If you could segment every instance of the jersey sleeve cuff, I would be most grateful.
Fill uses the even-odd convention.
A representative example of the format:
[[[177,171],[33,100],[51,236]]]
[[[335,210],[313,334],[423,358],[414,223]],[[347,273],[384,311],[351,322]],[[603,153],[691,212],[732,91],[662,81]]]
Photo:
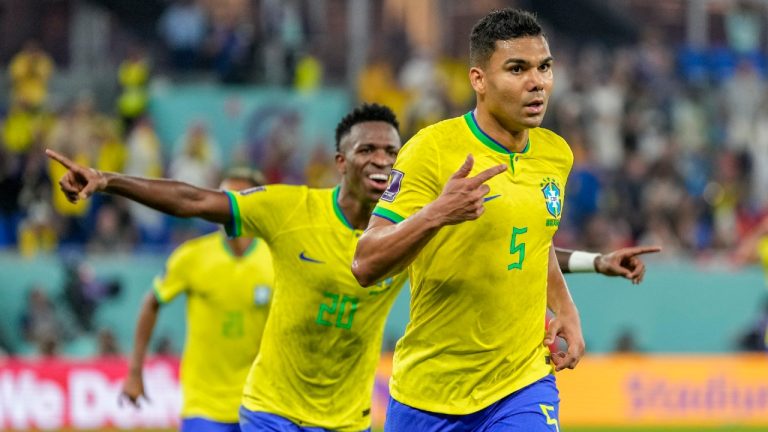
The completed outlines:
[[[159,286],[161,282],[160,278],[159,276],[154,279],[153,284],[152,292],[155,298],[160,305],[164,304],[167,302],[162,296],[159,290]]]
[[[390,221],[396,224],[406,219],[393,211],[377,206],[376,206],[372,213],[373,215]]]
[[[225,191],[229,200],[231,218],[230,222],[224,225],[225,230],[227,235],[231,238],[239,237],[242,233],[242,225],[240,212],[236,197],[234,196],[233,192],[229,191]]]

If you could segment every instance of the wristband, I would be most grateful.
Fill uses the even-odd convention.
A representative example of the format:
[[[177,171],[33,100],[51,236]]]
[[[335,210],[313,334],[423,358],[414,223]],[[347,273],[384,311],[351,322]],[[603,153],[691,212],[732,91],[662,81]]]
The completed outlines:
[[[596,272],[595,263],[596,258],[601,255],[598,253],[592,253],[580,251],[573,251],[570,256],[568,262],[568,268],[571,273],[584,272]]]

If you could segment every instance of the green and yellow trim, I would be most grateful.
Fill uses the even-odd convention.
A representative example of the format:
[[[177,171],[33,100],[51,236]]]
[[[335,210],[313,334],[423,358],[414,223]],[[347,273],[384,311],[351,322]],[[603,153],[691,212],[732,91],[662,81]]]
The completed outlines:
[[[222,239],[223,246],[226,252],[231,256],[235,258],[240,258],[248,256],[255,249],[259,242],[259,239],[254,237],[248,246],[243,252],[242,256],[237,256],[231,248],[226,238]]]
[[[229,191],[225,191],[229,200],[230,207],[230,211],[231,219],[229,223],[225,224],[225,231],[229,237],[234,238],[241,236],[242,232],[242,224],[240,210],[238,205],[237,200],[233,192]]]
[[[332,195],[332,199],[333,209],[335,214],[340,221],[348,228],[354,230],[354,229],[347,219],[343,213],[339,204],[338,205],[338,201],[340,190],[340,185],[337,185],[333,190]]]
[[[166,303],[166,300],[163,299],[159,291],[158,286],[161,282],[160,281],[160,276],[156,276],[153,282],[153,285],[152,292],[158,304],[162,305]]]
[[[405,218],[390,210],[376,206],[372,213],[375,216],[380,217],[388,220],[396,224],[405,220]]]
[[[532,145],[529,138],[525,147],[521,152],[514,152],[495,140],[482,130],[477,122],[473,111],[469,111],[463,116],[467,125],[472,133],[480,142],[493,151],[499,153],[504,154],[509,156],[510,164],[510,168],[514,174],[515,170],[514,165],[516,155],[527,153]]]

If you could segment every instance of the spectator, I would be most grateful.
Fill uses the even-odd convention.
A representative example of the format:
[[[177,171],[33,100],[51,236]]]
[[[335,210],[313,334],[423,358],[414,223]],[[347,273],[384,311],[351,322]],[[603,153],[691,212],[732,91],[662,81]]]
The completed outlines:
[[[117,108],[123,123],[123,130],[127,132],[131,130],[136,120],[145,113],[149,99],[148,95],[147,86],[149,81],[150,69],[149,60],[141,49],[137,47],[132,47],[129,52],[128,56],[121,63],[118,70],[118,79],[121,89],[121,93],[117,101]]]
[[[33,111],[41,110],[48,99],[48,83],[54,71],[54,65],[53,61],[36,40],[28,40],[24,45],[21,51],[11,59],[9,67],[9,74],[11,78],[11,85],[12,99],[19,102],[26,109]]]
[[[180,72],[188,71],[197,67],[200,53],[206,35],[207,19],[204,11],[195,0],[175,0],[164,12],[159,21],[159,33],[166,46],[170,51],[171,62],[174,69]]]
[[[20,317],[20,323],[21,331],[25,341],[34,345],[41,354],[50,354],[55,352],[56,348],[57,342],[65,341],[71,338],[71,334],[67,331],[67,327],[58,314],[53,303],[42,289],[37,286],[33,286],[28,292],[27,303],[25,308]]]
[[[134,176],[157,178],[163,175],[163,164],[160,140],[149,117],[143,115],[138,120],[134,128],[127,137],[127,153],[125,165],[125,173]],[[153,244],[165,241],[166,235],[165,220],[162,215],[144,206],[131,202],[128,207],[131,218],[138,229],[142,242]]]
[[[108,281],[97,278],[89,264],[78,262],[70,257],[64,261],[66,280],[64,287],[64,299],[69,306],[81,330],[88,332],[93,331],[93,317],[99,305],[105,301],[118,295],[121,289],[121,285],[117,280]]]
[[[198,186],[207,187],[215,187],[219,179],[221,167],[219,145],[209,133],[206,124],[200,120],[191,124],[175,146],[176,152],[170,165],[169,172],[171,178]]]
[[[95,254],[107,252],[130,251],[134,244],[136,236],[131,224],[130,217],[127,211],[110,202],[108,202],[99,207],[96,217],[96,223],[93,235],[88,241],[87,246],[88,253]]]

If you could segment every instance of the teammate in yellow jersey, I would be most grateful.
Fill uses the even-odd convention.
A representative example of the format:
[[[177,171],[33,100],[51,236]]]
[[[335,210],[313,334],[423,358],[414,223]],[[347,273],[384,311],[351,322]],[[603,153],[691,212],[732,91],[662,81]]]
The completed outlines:
[[[511,8],[491,12],[477,23],[471,32],[469,77],[477,97],[477,108],[463,116],[426,127],[405,144],[393,168],[389,185],[374,211],[369,227],[359,242],[351,270],[363,286],[408,268],[411,278],[411,319],[395,350],[390,400],[385,431],[557,431],[559,398],[552,369],[574,368],[585,350],[580,320],[558,264],[552,238],[559,225],[567,178],[574,158],[568,144],[553,132],[540,128],[553,84],[553,59],[541,28],[533,15]],[[542,342],[550,343],[557,334],[568,342],[568,351],[551,355]],[[542,326],[548,306],[556,314],[546,333]]]
[[[122,397],[138,407],[140,397],[144,397],[143,366],[147,346],[151,337],[160,306],[174,299],[180,294],[187,294],[187,332],[180,372],[183,395],[181,432],[240,432],[238,414],[243,385],[254,359],[258,353],[271,302],[273,279],[272,257],[266,243],[258,238],[227,239],[223,232],[217,232],[188,241],[176,249],[168,259],[165,272],[155,280],[154,287],[145,297],[137,323],[129,371],[122,390]],[[263,185],[260,174],[244,169],[237,169],[228,173],[221,185],[222,189],[241,190]]]
[[[239,192],[212,191],[170,180],[152,180],[101,172],[80,166],[50,149],[47,154],[70,170],[59,182],[69,200],[76,201],[99,191],[122,195],[164,212],[185,217],[200,217],[225,225],[231,234],[256,233],[270,245],[275,265],[275,293],[260,352],[247,381],[242,401],[241,424],[243,430],[315,430],[321,428],[343,431],[368,430],[372,388],[386,316],[403,282],[403,275],[381,281],[374,288],[364,289],[355,281],[349,267],[357,240],[386,184],[400,141],[395,117],[388,108],[373,104],[359,107],[343,118],[336,128],[336,163],[343,180],[335,189],[313,189],[297,186],[272,185]],[[646,268],[634,249],[621,249],[612,253],[578,261],[590,263],[575,271],[596,271],[609,275],[620,275],[637,282],[641,281]],[[571,251],[562,251],[563,266],[568,268]]]
[[[272,251],[275,273],[275,291],[259,354],[245,383],[240,414],[241,429],[245,432],[260,430],[313,430],[360,431],[370,429],[370,409],[375,369],[378,364],[386,316],[406,278],[404,274],[385,279],[374,287],[366,289],[359,285],[349,269],[357,242],[381,193],[385,190],[390,170],[401,145],[397,120],[390,109],[375,104],[361,106],[343,118],[336,129],[336,165],[342,178],[340,185],[332,189],[312,189],[302,186],[270,185],[237,192],[208,190],[175,181],[143,179],[84,168],[49,150],[48,154],[69,169],[59,184],[72,202],[100,191],[124,196],[169,214],[184,217],[200,217],[225,225],[231,235],[253,235],[263,238]]]

